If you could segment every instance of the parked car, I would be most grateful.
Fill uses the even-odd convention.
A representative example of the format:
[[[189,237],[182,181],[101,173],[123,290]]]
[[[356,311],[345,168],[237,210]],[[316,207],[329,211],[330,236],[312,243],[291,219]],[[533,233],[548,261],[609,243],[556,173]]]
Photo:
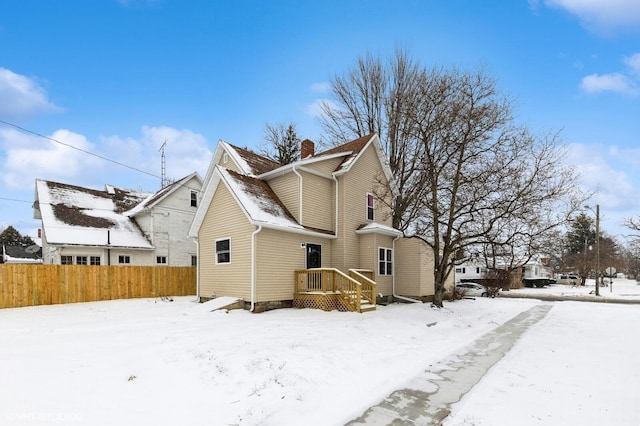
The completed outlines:
[[[462,282],[457,284],[456,285],[456,289],[462,293],[466,296],[474,296],[487,297],[488,295],[487,288],[480,284],[473,282]]]
[[[555,282],[558,284],[573,285],[573,286],[581,284],[581,280],[576,273],[569,273],[567,274],[563,274],[559,275]]]

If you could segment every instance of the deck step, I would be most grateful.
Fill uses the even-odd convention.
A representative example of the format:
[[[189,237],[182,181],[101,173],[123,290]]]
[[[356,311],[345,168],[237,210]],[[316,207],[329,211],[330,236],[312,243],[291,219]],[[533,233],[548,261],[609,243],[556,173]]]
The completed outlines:
[[[360,311],[364,313],[365,312],[373,311],[376,310],[376,306],[368,303],[364,304],[361,304]]]

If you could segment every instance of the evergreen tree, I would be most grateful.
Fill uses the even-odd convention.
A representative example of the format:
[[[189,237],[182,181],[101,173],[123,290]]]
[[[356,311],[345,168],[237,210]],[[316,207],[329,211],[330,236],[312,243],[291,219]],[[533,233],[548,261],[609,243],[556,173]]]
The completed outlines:
[[[17,245],[25,247],[36,244],[30,236],[22,236],[13,226],[9,226],[0,233],[0,244],[5,245]]]

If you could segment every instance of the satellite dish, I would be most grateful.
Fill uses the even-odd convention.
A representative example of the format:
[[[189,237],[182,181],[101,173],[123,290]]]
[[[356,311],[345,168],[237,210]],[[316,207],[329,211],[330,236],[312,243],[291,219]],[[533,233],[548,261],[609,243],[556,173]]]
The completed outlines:
[[[36,244],[32,245],[31,245],[25,248],[25,252],[32,254],[36,253],[40,250],[40,246]]]

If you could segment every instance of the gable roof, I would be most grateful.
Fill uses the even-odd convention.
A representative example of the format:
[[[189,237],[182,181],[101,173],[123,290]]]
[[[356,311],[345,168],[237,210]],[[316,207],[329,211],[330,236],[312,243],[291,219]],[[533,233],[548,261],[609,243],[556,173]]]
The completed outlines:
[[[252,225],[292,232],[331,238],[336,237],[332,231],[305,226],[299,224],[266,182],[258,178],[241,174],[223,167],[215,165],[212,178],[204,190],[204,195],[190,229],[189,236],[196,237],[201,224],[217,189],[221,182],[227,188],[249,221]]]
[[[262,156],[221,141],[216,149],[204,182],[203,196],[189,233],[190,237],[196,237],[220,181],[224,181],[251,222],[256,225],[275,227],[319,234],[335,236],[333,232],[305,227],[297,223],[293,216],[289,213],[265,180],[274,176],[290,172],[297,167],[329,159],[343,157],[343,161],[338,165],[333,173],[336,176],[347,172],[369,146],[373,146],[382,168],[389,182],[393,182],[391,172],[377,134],[371,134],[306,158],[286,165],[281,165]],[[248,185],[250,183],[254,188],[261,188],[263,197],[269,197],[250,202],[242,196],[243,186],[234,184],[234,180]],[[243,173],[236,173],[218,165],[225,151],[232,156]],[[269,220],[262,221],[255,217],[267,217],[260,214],[273,210],[274,206],[281,206],[286,213],[270,216]],[[249,188],[248,193],[252,193],[253,189]]]
[[[183,186],[186,186],[189,181],[195,178],[201,186],[202,180],[197,172],[195,172],[163,188],[154,194],[145,199],[129,211],[124,213],[127,216],[135,216],[147,208],[152,208],[157,205]],[[198,191],[200,191],[200,187],[191,189]]]
[[[124,214],[153,194],[108,186],[102,191],[61,183],[37,179],[36,184],[36,199],[33,207],[38,210],[43,226],[44,234],[48,243],[62,245],[103,246],[149,249],[153,248],[135,221]]]
[[[375,134],[372,134],[365,136],[327,150],[314,155],[315,158],[319,158],[335,154],[341,154],[345,155],[343,162],[336,168],[336,172],[348,168],[364,149],[371,141]]]

